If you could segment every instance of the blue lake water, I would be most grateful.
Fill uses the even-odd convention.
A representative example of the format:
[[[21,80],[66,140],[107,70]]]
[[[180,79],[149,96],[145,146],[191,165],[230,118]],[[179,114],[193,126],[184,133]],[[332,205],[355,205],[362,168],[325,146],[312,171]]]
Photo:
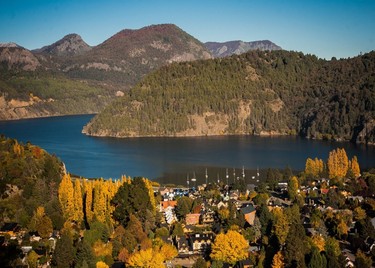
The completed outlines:
[[[295,170],[302,170],[308,157],[313,158],[317,157],[326,160],[330,151],[338,147],[345,148],[349,158],[356,155],[362,168],[375,167],[375,146],[358,145],[346,142],[334,142],[310,140],[297,137],[268,137],[246,136],[197,137],[181,138],[131,138],[125,139],[92,137],[81,134],[82,127],[91,119],[93,115],[80,115],[11,121],[0,121],[0,133],[8,137],[15,138],[24,143],[28,141],[41,147],[60,158],[66,165],[68,172],[86,177],[118,178],[122,175],[132,176],[142,176],[165,183],[168,182],[183,183],[187,176],[191,176],[195,173],[196,177],[203,180],[205,167],[209,168],[209,178],[225,177],[226,167],[230,170],[231,177],[234,167],[239,175],[243,166],[249,172],[258,168],[284,168],[288,166]],[[245,174],[249,177],[255,174]]]

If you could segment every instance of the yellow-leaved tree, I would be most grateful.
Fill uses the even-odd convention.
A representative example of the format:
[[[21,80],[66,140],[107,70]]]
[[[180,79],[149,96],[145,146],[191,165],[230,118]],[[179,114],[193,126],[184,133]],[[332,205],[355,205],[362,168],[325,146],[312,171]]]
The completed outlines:
[[[275,207],[272,211],[273,216],[274,218],[272,226],[272,233],[276,236],[278,240],[280,245],[284,245],[289,230],[290,222],[287,215],[284,213],[283,209],[279,207]]]
[[[59,202],[63,213],[63,217],[67,220],[73,220],[75,212],[74,203],[74,188],[69,174],[64,174],[64,175],[61,182],[59,186],[58,193]]]
[[[351,170],[353,174],[356,178],[360,176],[360,169],[357,157],[355,155],[350,162],[350,170]]]
[[[345,149],[336,148],[338,149],[332,151],[329,153],[329,157],[327,163],[329,177],[330,179],[339,178],[343,178],[346,176],[349,166],[349,162]]]
[[[249,245],[247,240],[237,231],[230,230],[225,234],[222,233],[216,236],[215,242],[212,245],[212,251],[210,256],[214,260],[225,262],[234,265],[238,261],[246,259],[248,257],[248,253]]]
[[[158,268],[163,268],[165,267],[164,262],[164,256],[159,252],[154,251],[153,248],[149,248],[145,250],[141,250],[131,255],[128,260],[127,265],[127,266],[134,267],[139,267]]]
[[[84,219],[83,210],[83,197],[80,180],[76,179],[74,183],[74,213],[73,220],[78,223],[82,223]]]
[[[305,170],[306,175],[311,176],[314,178],[316,178],[323,173],[324,165],[323,160],[316,158],[314,160],[310,158],[306,159]]]
[[[279,251],[274,255],[272,263],[272,268],[284,268],[284,258],[281,251]]]
[[[325,240],[323,236],[321,235],[316,234],[311,237],[311,242],[318,250],[320,252],[325,250]]]

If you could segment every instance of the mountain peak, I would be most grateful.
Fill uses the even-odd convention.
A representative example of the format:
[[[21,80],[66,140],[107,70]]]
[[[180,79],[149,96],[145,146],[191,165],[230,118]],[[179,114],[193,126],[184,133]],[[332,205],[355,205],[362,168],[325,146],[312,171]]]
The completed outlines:
[[[0,43],[0,48],[5,48],[5,47],[9,48],[13,47],[11,48],[16,47],[20,48],[22,47],[17,44],[13,42],[9,42],[7,43]]]
[[[59,56],[71,56],[81,54],[91,50],[91,47],[85,42],[83,40],[80,35],[72,33],[65,36],[63,38],[56,42],[52,44],[33,51],[33,52],[38,53],[44,53],[51,54]]]

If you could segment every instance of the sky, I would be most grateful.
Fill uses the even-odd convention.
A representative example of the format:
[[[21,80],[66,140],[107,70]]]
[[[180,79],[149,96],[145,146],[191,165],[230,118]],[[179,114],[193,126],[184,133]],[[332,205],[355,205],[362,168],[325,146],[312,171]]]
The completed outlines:
[[[80,34],[85,42],[92,46],[98,45],[116,33],[124,29],[138,29],[152,24],[173,23],[202,42],[213,41],[221,42],[233,40],[251,41],[262,40],[269,40],[287,50],[300,51],[306,54],[314,54],[321,58],[331,59],[331,57],[342,58],[352,57],[375,50],[375,0],[215,0],[109,0],[103,1],[93,0],[89,1],[71,0],[62,1],[50,0],[1,0],[0,11],[0,43],[14,42],[30,50],[54,43],[66,35],[72,33]]]

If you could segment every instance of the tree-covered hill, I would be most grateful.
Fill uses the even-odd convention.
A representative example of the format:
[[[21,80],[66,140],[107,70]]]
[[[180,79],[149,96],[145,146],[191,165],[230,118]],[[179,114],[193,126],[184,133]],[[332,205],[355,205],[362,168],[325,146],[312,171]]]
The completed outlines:
[[[0,136],[0,208],[1,218],[0,223],[7,222],[18,222],[23,228],[28,225],[33,214],[39,206],[43,206],[47,215],[50,217],[55,228],[61,228],[63,223],[61,212],[57,197],[57,192],[64,170],[63,163],[55,156],[50,155],[44,150],[39,147],[29,143],[25,144],[21,144],[16,140]]]
[[[30,72],[19,70],[10,70],[0,67],[0,120],[54,116],[74,114],[78,114],[97,113],[115,97],[115,93],[107,87],[92,83],[67,78],[63,75],[44,71],[36,71]]]
[[[227,58],[180,63],[176,63],[162,68],[150,74],[133,88],[130,93],[109,106],[82,130],[89,135],[122,137],[137,136],[178,136],[201,135],[240,134],[298,134],[312,138],[340,139],[374,143],[375,139],[375,52],[348,59],[326,61],[311,55],[296,52],[278,51],[267,52],[254,51],[244,54]]]

